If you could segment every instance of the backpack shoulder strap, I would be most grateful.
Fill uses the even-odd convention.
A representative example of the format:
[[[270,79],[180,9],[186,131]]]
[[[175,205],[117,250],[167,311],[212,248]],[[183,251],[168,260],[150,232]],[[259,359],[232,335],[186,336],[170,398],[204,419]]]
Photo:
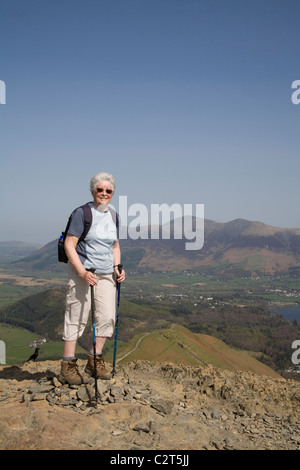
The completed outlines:
[[[81,236],[79,240],[82,241],[86,236],[91,226],[92,222],[92,213],[91,208],[89,203],[87,203],[79,207],[83,210],[84,220],[84,229]],[[112,216],[113,221],[115,224],[117,228],[118,238],[119,236],[119,216],[116,211],[115,211],[111,208],[108,205],[108,208]],[[70,216],[64,233],[67,234],[67,233],[71,220],[73,214],[78,208],[74,210]]]
[[[89,203],[87,203],[79,207],[83,209],[84,219],[84,229],[82,234],[80,238],[80,240],[83,240],[86,236],[91,226],[92,222],[92,212]]]
[[[71,221],[72,217],[76,210],[80,208],[83,210],[84,222],[84,229],[82,234],[79,240],[83,240],[87,234],[89,230],[92,223],[92,212],[89,203],[87,203],[83,205],[73,210],[73,211],[69,217],[65,230],[62,234],[65,235],[67,234]]]

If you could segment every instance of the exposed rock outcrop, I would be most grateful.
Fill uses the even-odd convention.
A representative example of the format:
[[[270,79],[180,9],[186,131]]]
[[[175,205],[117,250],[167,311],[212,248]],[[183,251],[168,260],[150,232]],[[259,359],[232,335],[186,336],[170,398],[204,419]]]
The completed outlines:
[[[92,450],[210,450],[214,449],[243,450],[250,449],[293,450],[300,449],[300,398],[299,381],[278,379],[242,372],[231,372],[212,367],[191,367],[140,361],[118,366],[116,375],[109,381],[98,381],[99,401],[96,407],[94,397],[94,381],[78,386],[61,385],[57,377],[60,371],[60,361],[46,361],[15,366],[0,366],[0,413],[1,417],[0,440],[0,450],[30,449],[37,450],[81,449]],[[81,369],[86,362],[78,360]]]

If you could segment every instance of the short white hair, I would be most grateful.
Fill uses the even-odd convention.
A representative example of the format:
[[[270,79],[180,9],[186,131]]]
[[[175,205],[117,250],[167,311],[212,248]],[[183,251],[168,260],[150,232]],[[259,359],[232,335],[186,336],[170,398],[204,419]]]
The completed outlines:
[[[115,191],[116,183],[114,178],[112,174],[105,172],[99,172],[93,176],[90,182],[90,189],[91,191],[95,190],[96,187],[100,181],[107,181],[112,185],[113,189],[113,191]]]

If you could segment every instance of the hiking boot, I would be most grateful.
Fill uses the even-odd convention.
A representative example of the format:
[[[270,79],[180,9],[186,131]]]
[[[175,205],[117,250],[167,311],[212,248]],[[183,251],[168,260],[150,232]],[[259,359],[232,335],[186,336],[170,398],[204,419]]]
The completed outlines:
[[[84,379],[83,377],[79,372],[77,363],[77,359],[73,359],[75,360],[67,361],[62,361],[61,364],[61,372],[58,378],[62,384],[68,383],[70,385],[79,385],[84,383]]]
[[[106,369],[104,361],[102,357],[103,356],[96,356],[96,368],[97,378],[99,379],[106,380],[111,378],[111,373]],[[94,356],[92,355],[88,355],[88,360],[87,364],[85,368],[85,372],[95,378],[94,371]]]

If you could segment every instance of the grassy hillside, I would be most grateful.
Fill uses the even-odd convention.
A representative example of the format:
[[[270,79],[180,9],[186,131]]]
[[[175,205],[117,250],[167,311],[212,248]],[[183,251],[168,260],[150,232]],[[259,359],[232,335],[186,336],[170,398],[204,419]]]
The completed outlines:
[[[174,323],[179,324],[187,328],[195,334],[206,334],[217,338],[233,348],[255,352],[259,360],[278,371],[283,371],[291,365],[291,345],[294,340],[299,337],[300,322],[289,322],[278,315],[269,312],[264,308],[257,305],[250,305],[240,306],[233,303],[231,295],[226,297],[226,303],[222,297],[214,297],[214,305],[211,305],[211,300],[194,301],[194,297],[190,296],[189,285],[176,282],[167,276],[165,282],[161,282],[159,289],[171,289],[170,298],[166,293],[165,297],[152,292],[155,286],[146,282],[145,278],[140,279],[136,286],[137,296],[142,292],[142,298],[129,299],[124,296],[131,285],[123,287],[120,308],[120,319],[118,337],[119,345],[125,344],[136,335],[163,329]],[[23,298],[10,305],[0,308],[0,323],[26,329],[47,339],[47,349],[49,344],[58,342],[61,350],[61,340],[63,324],[65,303],[65,287],[51,289]],[[85,351],[90,349],[92,336],[90,323],[78,343]],[[204,289],[211,293],[208,289],[208,285],[198,285],[192,277],[191,285],[198,288],[198,296],[204,294]],[[105,346],[105,353],[109,352],[112,342],[108,342]]]
[[[240,370],[273,377],[280,377],[275,371],[258,361],[245,351],[235,350],[229,347],[222,341],[212,336],[204,334],[195,334],[183,326],[173,324],[169,327],[151,332],[144,332],[134,336],[131,340],[126,343],[119,341],[117,351],[117,364],[137,360],[147,360],[157,362],[171,362],[175,364],[180,364],[196,366],[211,365],[228,370]],[[24,363],[35,350],[28,345],[39,338],[38,335],[27,330],[8,325],[0,324],[0,339],[6,343],[6,364]],[[39,361],[50,359],[60,359],[63,351],[62,341],[48,341],[40,346]],[[113,356],[113,339],[108,343],[108,351],[104,359],[112,364]],[[86,358],[86,352],[77,344],[77,356]]]
[[[275,371],[257,360],[245,351],[235,350],[226,345],[224,342],[212,336],[203,334],[194,334],[185,327],[173,324],[170,327],[150,333],[142,333],[137,335],[124,345],[120,345],[117,350],[117,359],[118,363],[128,362],[135,360],[146,360],[158,362],[171,362],[177,364],[191,365],[195,366],[212,365],[223,369],[232,370],[238,370],[252,372],[261,375],[267,375],[273,377],[281,377]],[[111,350],[105,357],[106,360],[111,362],[113,357]]]
[[[34,341],[40,339],[38,335],[32,332],[22,328],[18,328],[10,325],[0,324],[0,339],[6,343],[6,364],[13,364],[24,363],[33,353],[35,349],[28,346]],[[40,350],[38,360],[41,361],[52,359],[54,360],[62,358],[63,348],[63,343],[60,341],[48,341],[39,346]],[[77,355],[86,357],[86,352],[78,344],[77,349]]]

